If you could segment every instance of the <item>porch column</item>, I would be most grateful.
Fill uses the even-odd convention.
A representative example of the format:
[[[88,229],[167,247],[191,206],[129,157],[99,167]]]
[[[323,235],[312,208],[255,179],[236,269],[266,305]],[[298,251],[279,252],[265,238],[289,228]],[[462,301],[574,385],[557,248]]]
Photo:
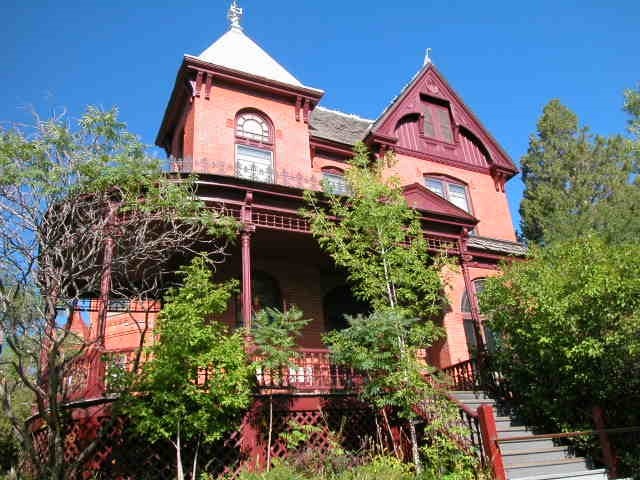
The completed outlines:
[[[251,255],[251,234],[255,229],[255,225],[252,224],[252,211],[253,193],[250,191],[246,191],[244,204],[241,208],[241,221],[243,225],[240,235],[241,239],[242,280],[242,285],[241,308],[242,312],[243,326],[246,330],[246,334],[250,337],[252,324],[252,278]]]
[[[251,254],[250,244],[251,236],[251,232],[246,228],[241,232],[242,270],[242,299],[241,304],[243,324],[248,333],[250,332],[252,325],[252,289]]]

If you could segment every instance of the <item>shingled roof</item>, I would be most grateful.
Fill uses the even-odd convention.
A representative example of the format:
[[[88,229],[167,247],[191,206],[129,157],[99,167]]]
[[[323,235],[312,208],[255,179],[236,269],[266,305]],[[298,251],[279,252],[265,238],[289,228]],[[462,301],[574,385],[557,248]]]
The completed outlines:
[[[374,121],[373,120],[365,119],[356,115],[343,113],[318,106],[313,111],[310,116],[310,130],[311,136],[328,140],[351,146],[364,139]]]
[[[483,250],[490,251],[503,254],[519,256],[526,256],[528,249],[522,243],[477,236],[470,236],[467,242],[467,247]]]

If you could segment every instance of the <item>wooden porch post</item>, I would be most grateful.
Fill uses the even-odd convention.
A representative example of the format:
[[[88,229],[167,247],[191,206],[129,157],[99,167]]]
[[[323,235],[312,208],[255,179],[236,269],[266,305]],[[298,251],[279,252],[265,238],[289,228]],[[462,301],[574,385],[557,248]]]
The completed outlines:
[[[241,221],[243,224],[241,234],[242,285],[241,305],[243,326],[246,330],[246,336],[251,337],[252,319],[252,277],[251,254],[251,234],[255,229],[255,225],[252,224],[252,213],[251,208],[253,197],[252,192],[247,192],[245,196],[245,203],[241,209]]]
[[[480,427],[485,454],[490,467],[496,480],[506,480],[506,475],[502,455],[497,440],[497,431],[492,406],[488,405],[482,405],[477,409]]]
[[[250,332],[252,325],[252,286],[251,251],[250,246],[251,234],[246,229],[241,232],[242,266],[242,313],[243,325],[247,332]]]
[[[617,460],[614,448],[610,441],[609,436],[605,430],[606,426],[603,409],[599,406],[593,406],[592,413],[595,427],[598,432],[599,440],[603,455],[603,460],[607,467],[608,479],[617,479]]]

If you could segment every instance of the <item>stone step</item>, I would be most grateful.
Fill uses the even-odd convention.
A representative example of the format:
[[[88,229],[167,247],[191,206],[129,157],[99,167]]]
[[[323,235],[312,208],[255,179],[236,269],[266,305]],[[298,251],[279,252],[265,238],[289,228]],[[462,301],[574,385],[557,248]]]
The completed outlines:
[[[471,399],[461,402],[464,404],[468,407],[474,410],[476,410],[482,405],[488,405],[494,408],[494,416],[495,414],[495,401],[492,399]]]
[[[529,436],[533,436],[534,433],[524,426],[509,426],[507,427],[497,428],[497,437],[500,441],[500,439],[506,439],[514,437]]]
[[[498,430],[510,427],[517,426],[524,426],[523,422],[519,420],[509,416],[495,416],[496,426]]]
[[[531,438],[531,439],[503,442],[499,442],[500,449],[504,456],[513,452],[528,450],[536,450],[556,447],[552,439],[544,438]]]
[[[503,459],[505,467],[519,464],[535,462],[560,460],[569,458],[573,458],[569,453],[567,447],[542,447],[533,445],[526,449],[520,449],[509,452],[503,452]]]
[[[525,477],[519,477],[518,480],[607,480],[608,477],[605,469],[598,469],[594,470],[573,472],[569,472],[554,474],[537,475]],[[512,477],[507,477],[511,480]]]
[[[491,399],[484,391],[450,391],[449,393],[453,396],[460,401],[464,403],[468,400],[483,399]]]
[[[589,472],[586,462],[583,458],[567,458],[555,460],[526,462],[505,466],[508,479],[519,479],[531,476],[551,474],[561,474],[583,472]]]

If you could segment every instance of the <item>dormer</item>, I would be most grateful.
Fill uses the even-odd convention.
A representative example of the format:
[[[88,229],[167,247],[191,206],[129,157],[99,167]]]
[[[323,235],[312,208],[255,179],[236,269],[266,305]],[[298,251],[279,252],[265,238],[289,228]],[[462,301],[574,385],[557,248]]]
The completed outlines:
[[[372,127],[367,140],[371,144],[384,150],[390,148],[399,153],[414,157],[427,159],[463,169],[490,174],[494,178],[496,191],[504,191],[504,182],[518,172],[514,163],[432,64],[428,62],[414,77],[411,81],[391,103]]]

